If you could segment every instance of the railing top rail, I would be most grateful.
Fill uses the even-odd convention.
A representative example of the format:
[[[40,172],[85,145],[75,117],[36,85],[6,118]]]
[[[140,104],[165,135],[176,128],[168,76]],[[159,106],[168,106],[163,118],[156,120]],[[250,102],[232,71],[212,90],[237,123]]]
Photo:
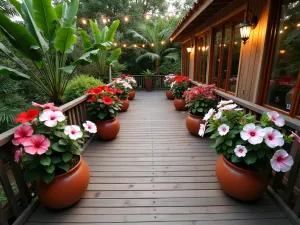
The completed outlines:
[[[237,97],[226,93],[222,91],[218,90],[215,90],[216,94],[222,97],[227,99],[231,99],[236,103],[239,105],[249,109],[252,111],[257,112],[255,113],[263,114],[263,112],[267,112],[271,110],[269,109],[264,107],[250,102]],[[295,119],[282,114],[280,114],[285,120],[287,126],[296,130],[300,131],[300,120]],[[199,83],[194,81],[191,81],[191,83],[198,86],[202,84]]]
[[[88,96],[84,95],[67,103],[61,106],[60,105],[60,109],[63,111],[61,112],[65,112],[70,109],[83,102],[88,98],[86,97]],[[17,126],[0,134],[0,147],[4,145],[13,139],[13,135],[15,131],[15,129],[19,126]],[[112,86],[113,84],[113,82],[107,84],[107,86]]]

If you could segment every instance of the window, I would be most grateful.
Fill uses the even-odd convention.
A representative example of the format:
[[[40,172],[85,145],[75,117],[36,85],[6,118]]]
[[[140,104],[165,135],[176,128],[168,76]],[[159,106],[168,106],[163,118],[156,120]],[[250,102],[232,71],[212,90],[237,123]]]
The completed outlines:
[[[300,104],[299,99],[300,95],[299,91],[300,79],[300,13],[299,15],[300,7],[300,0],[282,0],[280,7],[280,17],[276,25],[276,30],[270,52],[272,52],[268,65],[269,65],[265,87],[267,87],[264,97],[264,104],[280,110],[284,113],[291,116],[300,116]]]
[[[242,22],[242,18],[237,19],[237,20],[225,23],[220,27],[215,29],[213,39],[214,44],[213,49],[212,65],[211,78],[211,83],[215,84],[219,88],[231,92],[235,92],[238,73],[240,55],[241,45],[241,41],[239,27],[239,23]]]
[[[209,38],[208,33],[201,35],[196,38],[195,55],[195,67],[194,80],[202,83],[206,83],[207,71],[208,56],[209,46]]]
[[[189,76],[189,72],[190,60],[190,53],[187,52],[187,47],[190,47],[190,42],[188,41],[182,44],[182,72],[181,72],[183,76]]]

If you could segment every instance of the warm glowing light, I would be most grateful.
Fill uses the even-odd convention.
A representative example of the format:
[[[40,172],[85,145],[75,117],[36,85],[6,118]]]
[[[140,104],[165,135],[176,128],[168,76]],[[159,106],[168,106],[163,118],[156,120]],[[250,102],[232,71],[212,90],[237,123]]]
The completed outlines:
[[[84,26],[85,25],[87,24],[87,20],[86,19],[82,19],[81,22]]]
[[[123,44],[123,47],[126,48],[128,46],[125,44]]]
[[[281,30],[280,29],[279,33],[283,33],[285,31]]]
[[[285,30],[288,29],[288,26],[285,26],[284,28]]]
[[[238,44],[238,42],[234,42],[234,44]]]
[[[108,17],[107,21],[110,22],[110,19]]]
[[[126,22],[130,21],[129,20],[129,19],[126,15],[124,18],[125,23]]]
[[[145,44],[143,44],[142,47],[145,48]]]
[[[172,11],[171,13],[170,11],[168,14],[169,17],[172,17],[173,15]]]
[[[105,18],[103,18],[102,21],[105,25],[107,23],[107,19]]]
[[[153,44],[152,42],[151,47],[154,47],[154,43]]]
[[[137,45],[135,44],[132,46],[135,48],[137,48]]]
[[[164,45],[165,43],[165,41],[161,41],[161,44]]]
[[[297,27],[300,27],[300,23],[299,24],[298,22]]]
[[[146,13],[145,17],[148,21],[151,17],[151,15],[147,14]]]
[[[286,50],[280,50],[280,54],[285,54],[286,52]]]
[[[190,53],[191,53],[192,49],[192,47],[187,47],[187,52]]]
[[[114,46],[117,46],[117,43],[113,43]]]
[[[250,37],[251,32],[252,28],[251,26],[245,26],[240,28],[241,39],[243,40],[244,44],[245,44]]]

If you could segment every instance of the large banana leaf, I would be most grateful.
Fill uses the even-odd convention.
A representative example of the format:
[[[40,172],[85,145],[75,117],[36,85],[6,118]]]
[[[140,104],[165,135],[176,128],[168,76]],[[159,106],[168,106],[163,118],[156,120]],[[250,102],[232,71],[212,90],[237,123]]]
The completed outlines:
[[[92,20],[89,20],[90,25],[92,30],[95,42],[97,44],[101,43],[101,38],[100,31],[97,24],[97,23],[96,19],[94,23]]]
[[[8,75],[13,79],[19,79],[17,80],[24,79],[30,79],[30,76],[27,75],[14,69],[8,67],[0,66],[0,74],[3,75]]]
[[[57,19],[56,13],[54,9],[51,4],[51,0],[33,0],[34,18],[35,21],[38,28],[42,30],[44,35],[47,40],[52,40],[56,29],[56,25],[55,22]]]
[[[62,18],[62,11],[63,7],[62,4],[58,4],[55,6],[55,10],[57,18],[60,19]]]
[[[75,35],[75,31],[73,28],[69,27],[61,27],[57,30],[56,35],[54,46],[57,50],[63,53],[68,53],[72,52],[72,45],[76,43],[77,38]]]
[[[21,8],[21,3],[19,1],[15,0],[9,0],[10,2],[16,9],[19,13],[21,15],[22,15]]]
[[[92,45],[90,41],[89,37],[86,31],[80,28],[78,30],[81,36],[83,42],[83,46],[84,50],[86,50],[92,47]]]
[[[104,40],[106,42],[110,42],[114,41],[114,39],[115,33],[118,27],[119,27],[120,21],[121,20],[115,20],[111,25],[108,31]]]
[[[71,2],[69,3],[65,2],[63,3],[62,16],[62,22],[61,26],[64,27],[71,27],[73,25],[78,9],[79,4],[79,0],[71,0]]]
[[[27,71],[28,69],[28,67],[16,56],[8,49],[0,42],[0,51],[1,51],[6,55],[12,60],[15,62],[21,67],[25,70]]]
[[[119,58],[122,53],[122,52],[121,48],[118,48],[112,51],[110,56],[108,58],[108,62],[110,65],[114,65],[112,64],[117,63]]]
[[[97,50],[93,50],[85,53],[79,58],[74,62],[71,64],[76,65],[83,65],[81,66],[87,65],[91,63],[97,58],[99,51],[99,49],[95,49]]]
[[[111,43],[109,42],[103,42],[105,43],[101,43],[92,45],[93,46],[85,50],[83,51],[86,52],[87,52],[98,49],[102,51],[110,50],[111,48]]]
[[[100,41],[101,43],[105,41],[107,32],[109,31],[109,28],[106,26],[104,26],[101,31],[100,34]]]
[[[45,53],[49,48],[48,44],[46,42],[40,33],[36,24],[33,18],[34,12],[33,8],[32,7],[32,0],[23,0],[22,7],[22,13],[25,25],[28,31],[36,40],[43,51]]]
[[[38,44],[34,37],[29,34],[25,28],[21,25],[13,22],[5,16],[2,14],[0,14],[0,29],[2,32],[13,46],[18,50],[26,57],[37,61],[41,59],[42,55],[40,54]]]

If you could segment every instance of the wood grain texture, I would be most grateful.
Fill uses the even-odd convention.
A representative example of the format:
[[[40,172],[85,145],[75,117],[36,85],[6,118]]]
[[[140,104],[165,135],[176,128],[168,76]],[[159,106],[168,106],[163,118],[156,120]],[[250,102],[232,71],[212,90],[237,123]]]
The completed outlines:
[[[245,203],[237,201],[227,196],[221,189],[215,176],[215,161],[217,157],[211,148],[209,139],[191,136],[185,128],[185,121],[186,113],[178,112],[173,109],[173,102],[165,99],[164,92],[137,92],[135,100],[131,101],[129,111],[118,116],[121,123],[121,131],[115,140],[108,142],[103,142],[95,139],[84,153],[84,157],[88,163],[91,171],[90,185],[83,197],[74,207],[61,211],[52,211],[41,206],[31,215],[26,225],[67,225],[71,224],[82,225],[122,225],[229,225],[233,224],[246,225],[290,224],[286,216],[267,195],[255,203]]]

